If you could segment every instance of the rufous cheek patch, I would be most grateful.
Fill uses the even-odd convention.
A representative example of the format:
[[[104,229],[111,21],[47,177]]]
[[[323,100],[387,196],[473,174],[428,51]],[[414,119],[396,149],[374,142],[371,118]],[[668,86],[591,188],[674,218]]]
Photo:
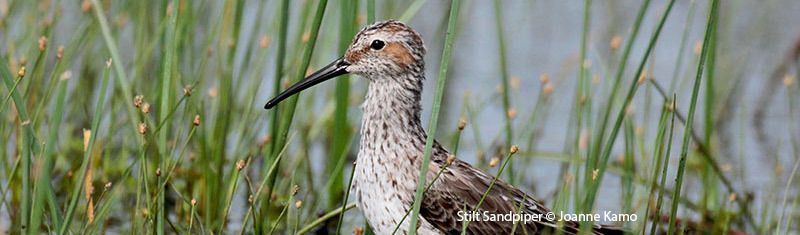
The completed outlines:
[[[383,50],[383,53],[389,57],[398,64],[404,67],[414,63],[413,57],[406,47],[399,43],[388,43]]]

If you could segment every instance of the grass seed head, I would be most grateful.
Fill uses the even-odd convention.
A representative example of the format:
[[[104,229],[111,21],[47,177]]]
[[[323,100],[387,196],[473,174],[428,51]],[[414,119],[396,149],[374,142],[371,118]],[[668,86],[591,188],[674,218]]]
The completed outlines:
[[[673,100],[668,104],[667,105],[667,110],[670,112],[674,112],[677,108],[677,104],[675,100]]]
[[[84,152],[88,151],[89,144],[91,136],[91,130],[85,129],[83,129],[83,146]]]
[[[539,79],[540,83],[545,84],[549,82],[550,80],[549,74],[545,73],[544,73],[540,75]]]
[[[195,115],[194,119],[193,120],[193,125],[195,126],[199,126],[201,122],[200,117],[199,115]]]
[[[139,134],[144,135],[147,133],[148,128],[146,123],[140,123],[138,126],[138,130]]]
[[[259,47],[263,49],[268,47],[271,40],[270,38],[265,35],[262,35],[259,40]]]
[[[192,198],[190,202],[192,206],[195,206],[197,204],[197,200],[194,198]]]
[[[159,177],[160,177],[162,172],[161,173],[161,168],[157,168],[155,172],[156,176]]]
[[[63,46],[59,46],[57,50],[57,55],[56,55],[59,60],[63,58],[64,52],[64,48]]]
[[[92,8],[92,3],[88,0],[84,0],[81,5],[81,9],[83,13],[88,13]]]
[[[301,200],[297,200],[294,205],[296,209],[297,207],[298,209],[302,207],[303,202]]]
[[[243,160],[239,160],[238,162],[237,160],[236,167],[237,171],[240,171],[246,166],[246,162]]]
[[[151,105],[148,103],[146,102],[142,105],[141,110],[142,112],[146,114],[150,113],[151,109]]]
[[[143,98],[145,98],[141,95],[138,95],[134,97],[133,105],[137,108],[140,108],[144,102]]]
[[[48,41],[46,37],[45,36],[41,36],[38,41],[38,47],[40,52],[45,50],[47,46],[47,41]]]
[[[218,89],[215,87],[211,87],[208,91],[208,95],[212,98],[216,98],[218,95]]]
[[[267,144],[271,143],[272,139],[272,136],[269,134],[264,134],[260,139],[258,143],[259,146],[262,147],[266,145]]]
[[[516,109],[512,108],[510,108],[507,113],[509,119],[513,119],[517,116],[517,112]]]
[[[496,157],[494,157],[490,160],[489,165],[490,167],[494,167],[498,165],[499,161],[500,160]]]
[[[299,186],[295,184],[295,186],[294,184],[291,191],[291,195],[293,196],[296,195],[299,191]]]
[[[609,44],[609,45],[613,52],[614,51],[618,50],[621,45],[622,41],[622,37],[618,35],[614,35],[611,40]]]
[[[517,145],[512,145],[510,148],[510,153],[512,154],[516,154],[519,150],[519,146]]]
[[[580,132],[578,144],[579,149],[583,150],[587,148],[588,146],[589,135],[587,129],[584,129]]]
[[[452,154],[449,154],[446,160],[446,164],[449,165],[453,163],[451,162],[454,162],[456,158],[456,156]]]
[[[700,55],[702,50],[703,44],[704,43],[700,40],[699,40],[695,42],[693,51],[695,55]]]
[[[68,70],[64,72],[60,75],[59,80],[68,80],[72,77],[72,73],[71,70]]]
[[[184,96],[189,97],[193,94],[192,93],[193,87],[189,85],[188,85],[183,88],[183,90]]]
[[[26,68],[27,67],[24,66],[20,67],[20,68],[17,73],[19,79],[20,78],[21,78],[25,76],[26,74]]]
[[[647,78],[647,71],[645,70],[644,72],[643,70],[639,77],[637,81],[637,85],[641,86],[646,80]]]
[[[592,180],[596,180],[599,174],[599,169],[596,169],[592,171]]]
[[[554,89],[554,87],[552,83],[548,82],[544,85],[543,90],[543,91],[545,95],[549,95],[549,94],[553,93]]]
[[[793,85],[795,80],[793,76],[787,74],[787,75],[784,76],[783,82],[784,86],[789,87]]]
[[[466,119],[462,117],[462,118],[459,119],[458,126],[457,125],[458,130],[463,130],[465,127],[467,123]]]
[[[518,90],[521,85],[521,80],[520,78],[516,76],[512,76],[510,81],[510,85],[513,90]]]

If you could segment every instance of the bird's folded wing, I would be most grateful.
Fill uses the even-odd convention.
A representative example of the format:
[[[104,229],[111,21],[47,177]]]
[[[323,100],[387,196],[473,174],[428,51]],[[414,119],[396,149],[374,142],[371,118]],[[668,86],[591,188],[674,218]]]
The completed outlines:
[[[473,218],[466,229],[468,234],[508,234],[512,231],[519,233],[535,234],[550,231],[561,230],[566,234],[577,233],[577,224],[570,222],[558,226],[555,221],[546,220],[544,215],[550,211],[540,203],[520,190],[498,179],[476,211],[476,207],[494,178],[462,161],[456,159],[442,174],[425,194],[419,214],[432,225],[446,234],[460,234],[464,225],[464,216],[468,213],[475,211],[482,216],[484,212],[490,214],[503,214],[519,212],[530,215],[537,214],[541,216],[531,221],[514,223],[513,221],[483,221],[484,218]]]

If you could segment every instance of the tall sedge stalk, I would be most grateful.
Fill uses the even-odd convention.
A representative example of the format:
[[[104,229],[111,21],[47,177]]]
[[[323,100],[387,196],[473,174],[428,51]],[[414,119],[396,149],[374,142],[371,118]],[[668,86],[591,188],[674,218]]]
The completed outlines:
[[[510,149],[513,136],[512,119],[510,111],[510,90],[506,50],[504,34],[502,7],[501,0],[494,0],[494,6],[496,34],[498,42],[499,60],[502,84],[502,100],[504,121],[505,142],[504,149],[506,150]],[[509,184],[514,185],[515,183],[513,162],[510,162],[507,171],[509,179]]]
[[[164,123],[159,123],[159,126],[169,129],[170,125],[168,119],[170,107],[170,101],[172,98],[172,86],[174,77],[174,62],[176,59],[177,42],[176,38],[177,26],[177,21],[179,13],[177,1],[174,0],[169,3],[173,9],[171,13],[167,13],[168,25],[166,32],[164,47],[164,58],[162,66],[161,87],[161,105],[159,110],[160,120]],[[165,202],[165,192],[162,186],[157,189],[158,194],[157,199],[157,207],[156,234],[160,235],[164,234],[164,229],[166,217],[164,208],[166,207]],[[168,170],[168,162],[169,156],[167,143],[168,131],[158,131],[158,145],[160,154],[158,159],[159,169]],[[165,178],[158,174],[158,185],[165,185]]]
[[[664,196],[665,192],[665,188],[667,175],[673,142],[674,131],[676,115],[677,105],[677,95],[673,94],[673,99],[671,100],[670,107],[671,112],[669,132],[667,142],[666,152],[664,153],[663,162],[663,168],[661,171],[660,180],[659,184],[661,188],[658,193],[654,214],[656,215],[660,215]],[[651,234],[655,234],[656,229],[658,220],[653,219],[651,227]]]
[[[460,0],[451,0],[447,32],[445,38],[436,88],[427,137],[420,170],[415,193],[414,201],[412,208],[411,219],[409,225],[410,234],[414,235],[416,232],[420,209],[428,170],[434,141],[438,124],[439,115],[441,107],[449,63],[450,62],[455,35],[456,26],[458,19],[458,15],[460,4]]]
[[[690,143],[690,137],[692,132],[692,128],[697,102],[698,96],[707,57],[712,38],[712,33],[717,23],[717,18],[719,3],[717,0],[712,0],[707,22],[703,44],[699,60],[692,94],[690,104],[688,116],[685,124],[684,135],[682,143],[682,147],[676,179],[676,183],[672,198],[673,198],[669,223],[668,233],[672,235],[675,231],[676,218],[678,206],[678,202],[681,196],[680,192],[682,188],[683,178]]]
[[[295,79],[291,82],[298,82],[304,77],[305,73],[309,66],[316,42],[319,31],[328,1],[326,0],[321,0],[318,4],[313,20],[312,27],[310,31],[309,40],[305,43],[301,59],[301,64],[295,74],[294,73]],[[296,107],[299,94],[289,98],[283,102],[283,108],[279,123],[277,127],[278,133],[273,144],[273,156],[278,154],[275,150],[274,146],[282,146],[286,144],[286,140],[293,118]],[[268,193],[265,195],[271,195],[273,189],[275,185],[275,178],[268,175],[263,176],[268,177],[272,179],[268,186]],[[270,202],[272,200],[267,200],[266,208],[269,208]],[[267,222],[261,226],[266,226]],[[279,161],[274,157],[275,161]],[[274,174],[278,172],[273,172]]]
[[[590,213],[594,205],[597,192],[601,184],[607,165],[616,137],[625,118],[628,107],[638,87],[642,81],[638,79],[652,51],[669,14],[676,0],[671,0],[668,4],[666,9],[649,41],[648,46],[640,62],[634,78],[630,84],[623,104],[619,109],[616,120],[601,155],[598,155],[599,159],[595,159],[596,163],[596,168],[592,168],[586,169],[587,172],[591,171],[590,177],[587,181],[588,186],[585,199],[582,206],[585,213]],[[581,228],[588,228],[588,221],[581,223]],[[611,112],[610,109],[604,112]]]
[[[586,199],[594,196],[590,189],[592,184],[600,185],[592,181],[596,180],[596,175],[602,175],[603,171],[599,170],[598,162],[601,155],[601,147],[605,138],[607,125],[618,93],[629,57],[640,30],[643,19],[650,5],[651,0],[644,0],[638,12],[632,28],[630,37],[628,38],[620,59],[608,99],[605,101],[605,105],[599,115],[603,115],[598,123],[599,127],[596,128],[594,137],[591,139],[591,143],[588,147],[587,158],[585,162],[583,179],[584,189],[579,188],[580,179],[576,180],[575,189],[575,202],[576,208],[580,208],[589,213],[594,203],[593,197],[590,204]],[[610,143],[614,141],[616,134],[608,138]],[[582,202],[579,195],[586,195]],[[584,190],[590,190],[588,192],[593,195],[586,194]],[[576,167],[576,175],[580,173]],[[646,55],[642,62],[646,61]],[[620,109],[625,110],[624,106]]]
[[[663,103],[660,114],[658,124],[658,128],[656,134],[656,138],[653,146],[655,149],[652,155],[652,159],[651,166],[653,166],[652,171],[653,172],[650,178],[650,187],[648,190],[648,197],[644,215],[649,216],[651,208],[653,208],[653,204],[655,199],[655,195],[658,185],[659,187],[658,181],[660,174],[661,165],[663,161],[664,153],[663,155],[665,145],[664,140],[666,134],[668,114],[670,113],[668,108],[671,108],[671,101],[668,100]],[[646,231],[647,223],[642,223],[642,231]],[[652,220],[656,222],[656,219]]]
[[[342,161],[347,157],[347,150],[350,143],[351,129],[348,120],[348,110],[350,87],[350,82],[349,75],[336,80],[334,99],[335,99],[335,106],[331,136],[331,151],[327,159],[326,170],[333,182],[328,188],[329,208],[333,208],[341,199],[343,188],[344,175],[342,171],[334,171],[337,162]],[[341,4],[339,50],[340,54],[344,54],[348,47],[355,32],[357,8],[357,1],[351,0],[344,0]]]
[[[103,12],[102,5],[98,0],[91,0],[92,9],[97,19],[101,29],[102,34],[112,60],[117,62],[112,64],[114,67],[116,82],[114,83],[118,86],[115,90],[121,90],[123,94],[123,100],[127,101],[125,106],[129,116],[132,129],[135,133],[137,123],[132,120],[138,120],[137,116],[138,114],[133,104],[133,89],[122,65],[122,62],[116,42],[112,34],[108,21]],[[144,140],[140,138],[136,138],[143,142]]]
[[[278,14],[279,24],[278,30],[277,49],[275,59],[275,74],[273,86],[273,97],[279,94],[281,89],[281,83],[282,79],[285,74],[284,63],[286,55],[286,44],[289,18],[289,0],[281,0]],[[279,128],[279,111],[282,106],[276,106],[270,114],[270,136],[274,137],[278,136]],[[270,147],[265,149],[265,155],[268,156],[268,160],[278,164],[278,157],[274,153],[276,149],[280,148],[280,145],[276,145],[274,142],[269,144]],[[256,233],[262,233],[261,221],[254,219],[254,229]],[[269,173],[266,167],[262,167],[262,177],[266,179],[271,177],[273,173]],[[268,221],[268,214],[264,213],[265,222]],[[268,209],[270,203],[268,200],[264,208]],[[271,186],[269,192],[267,195],[271,194]]]
[[[671,0],[668,4],[655,30],[650,39],[646,50],[642,58],[630,84],[622,106],[619,109],[616,120],[603,149],[602,153],[596,152],[586,160],[594,161],[594,164],[586,163],[590,168],[585,169],[587,189],[585,198],[581,206],[583,213],[591,213],[594,207],[596,196],[603,179],[607,166],[616,138],[627,112],[629,106],[638,87],[642,82],[640,76],[660,34],[666,20],[670,13],[675,1]],[[591,221],[583,221],[580,226],[584,231],[588,231],[591,225]],[[601,131],[604,130],[605,123],[601,123]],[[609,106],[614,99],[609,99]],[[605,110],[607,116],[610,110]],[[602,132],[597,135],[603,136]]]
[[[640,8],[631,31],[631,34],[627,41],[617,68],[617,72],[614,78],[613,84],[608,98],[605,102],[604,112],[602,112],[602,117],[599,122],[600,128],[595,133],[595,137],[593,138],[586,163],[586,172],[584,179],[587,184],[591,181],[591,174],[588,174],[597,167],[597,156],[599,156],[601,146],[605,137],[605,133],[613,105],[616,100],[616,96],[621,85],[622,78],[624,74],[633,45],[637,38],[644,17],[649,7],[651,0],[644,0]],[[613,140],[613,137],[608,138]]]
[[[428,184],[423,192],[423,194],[428,191],[432,187],[435,182],[441,175],[452,163],[455,159],[458,151],[460,141],[460,137],[466,123],[464,122],[459,122],[458,129],[453,140],[453,145],[452,152],[445,164],[441,165],[439,170],[432,180],[433,181]],[[411,212],[411,208],[409,208],[404,215],[396,225],[392,233],[392,235],[396,234],[402,225],[402,224]]]
[[[591,111],[591,101],[589,101],[589,85],[586,77],[588,60],[586,59],[588,38],[590,30],[591,14],[591,0],[586,0],[584,3],[583,26],[581,37],[579,67],[576,90],[576,98],[573,104],[574,106],[575,122],[576,126],[574,129],[574,148],[573,151],[577,159],[580,155],[580,144],[581,134],[584,130],[585,119]],[[575,183],[575,192],[580,192],[579,184]],[[568,167],[568,163],[564,163],[561,168],[565,171]]]
[[[90,131],[90,136],[88,144],[85,150],[80,169],[79,177],[75,178],[76,180],[74,184],[72,194],[69,201],[66,214],[64,218],[64,222],[59,230],[60,235],[66,234],[69,230],[69,226],[80,198],[79,196],[82,191],[82,184],[79,182],[85,179],[88,171],[89,164],[93,150],[93,147],[99,131],[98,127],[103,116],[102,113],[104,107],[107,88],[109,80],[109,73],[110,67],[113,61],[109,60],[103,74],[103,79],[99,96],[98,96],[92,121],[92,125]]]
[[[367,22],[371,22],[370,23],[375,21],[375,13],[376,15],[375,6],[375,0],[367,0]]]
[[[411,3],[409,7],[406,10],[398,19],[400,21],[406,22],[411,20],[419,11],[426,2],[428,0],[415,0],[415,1]]]
[[[482,204],[503,172],[506,168],[511,162],[514,155],[517,152],[518,148],[515,144],[508,151],[506,158],[501,166],[498,170],[497,174],[492,180],[485,191],[483,193],[477,204],[475,206],[473,212],[478,212]],[[466,235],[468,226],[470,224],[471,220],[467,220],[462,223],[462,229],[461,234]]]
[[[5,55],[0,55],[0,75],[13,100],[22,126],[23,132],[21,151],[22,165],[23,169],[22,176],[22,201],[20,205],[22,233],[27,233],[27,228],[29,225],[31,200],[30,200],[32,192],[30,167],[33,153],[32,152],[37,145],[36,144],[33,128],[25,122],[30,122],[27,112],[26,105],[19,92],[15,92],[13,78],[6,65],[8,64]]]

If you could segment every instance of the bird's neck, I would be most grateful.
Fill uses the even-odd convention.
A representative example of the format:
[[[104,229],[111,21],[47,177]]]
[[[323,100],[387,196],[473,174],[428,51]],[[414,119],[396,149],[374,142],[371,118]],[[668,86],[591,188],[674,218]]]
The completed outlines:
[[[363,106],[362,131],[361,129],[362,138],[385,138],[400,135],[406,136],[425,135],[420,119],[421,109],[422,78],[410,74],[405,77],[377,78],[370,78],[367,94]]]

